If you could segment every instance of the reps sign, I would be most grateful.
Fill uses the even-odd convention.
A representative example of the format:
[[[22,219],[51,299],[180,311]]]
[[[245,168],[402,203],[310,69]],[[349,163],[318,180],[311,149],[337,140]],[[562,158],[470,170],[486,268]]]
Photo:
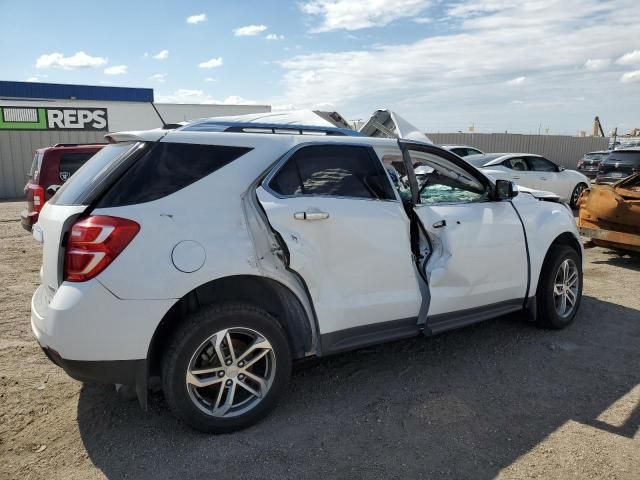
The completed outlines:
[[[108,116],[106,108],[29,107],[3,106],[0,109],[0,130],[63,130],[108,131]]]

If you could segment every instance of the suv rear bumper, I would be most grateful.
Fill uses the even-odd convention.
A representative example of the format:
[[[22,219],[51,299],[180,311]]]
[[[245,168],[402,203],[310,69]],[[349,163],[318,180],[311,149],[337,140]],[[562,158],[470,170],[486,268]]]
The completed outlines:
[[[50,359],[65,370],[70,376],[79,380],[112,383],[135,384],[140,364],[145,364],[151,339],[159,322],[175,300],[123,300],[116,297],[95,279],[80,283],[63,282],[49,301],[45,285],[41,285],[34,293],[31,304],[31,326],[35,337]]]

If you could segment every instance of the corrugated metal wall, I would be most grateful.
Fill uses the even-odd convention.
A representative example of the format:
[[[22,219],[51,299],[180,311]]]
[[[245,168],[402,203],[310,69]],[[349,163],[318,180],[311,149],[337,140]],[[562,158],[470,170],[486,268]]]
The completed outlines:
[[[575,169],[577,160],[588,152],[607,149],[609,142],[609,138],[595,137],[582,137],[547,135],[526,135],[497,133],[493,134],[471,133],[427,133],[426,135],[435,143],[441,145],[467,145],[475,147],[485,152],[528,153],[541,155],[566,168]]]
[[[104,132],[74,131],[0,131],[0,198],[17,198],[23,196],[23,188],[27,180],[26,174],[29,170],[36,149],[58,143],[104,143]]]

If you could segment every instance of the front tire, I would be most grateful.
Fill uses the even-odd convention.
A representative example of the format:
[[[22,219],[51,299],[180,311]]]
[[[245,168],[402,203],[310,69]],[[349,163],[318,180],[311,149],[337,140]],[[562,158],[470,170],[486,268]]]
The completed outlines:
[[[250,305],[238,304],[206,306],[186,318],[176,333],[172,342],[163,358],[162,381],[165,398],[174,415],[195,429],[208,433],[225,433],[245,428],[257,422],[271,411],[286,389],[291,373],[291,355],[286,334],[277,320],[265,311]]]
[[[577,207],[578,201],[583,191],[587,189],[589,187],[584,183],[579,183],[574,189],[572,193],[570,201],[570,205],[572,209],[577,209]]]
[[[579,255],[574,248],[564,245],[553,246],[543,264],[536,295],[537,307],[537,321],[538,325],[545,328],[558,329],[564,328],[571,324],[574,320],[580,305],[582,294],[583,282],[582,263]]]

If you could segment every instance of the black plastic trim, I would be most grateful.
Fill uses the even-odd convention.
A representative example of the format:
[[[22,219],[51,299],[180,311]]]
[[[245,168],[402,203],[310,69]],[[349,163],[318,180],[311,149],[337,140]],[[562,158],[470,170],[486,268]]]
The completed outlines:
[[[435,315],[428,317],[425,329],[425,335],[432,335],[458,328],[523,309],[523,300],[520,298],[496,303],[480,307],[467,309],[441,314]]]
[[[523,308],[526,308],[526,306],[529,296],[531,281],[531,265],[530,254],[526,229],[522,218],[513,202],[510,202],[522,226],[523,233],[524,237],[526,251],[527,265],[527,284],[524,299]]]
[[[421,332],[417,324],[417,317],[410,317],[402,319],[359,326],[323,334],[320,337],[322,355],[326,355],[351,350],[358,348],[411,337],[416,336]]]
[[[116,384],[121,384],[134,386],[139,400],[142,407],[146,409],[147,395],[147,359],[131,360],[91,361],[68,360],[61,357],[59,353],[52,349],[47,347],[41,347],[45,354],[53,363],[60,367],[71,377],[82,382]]]

